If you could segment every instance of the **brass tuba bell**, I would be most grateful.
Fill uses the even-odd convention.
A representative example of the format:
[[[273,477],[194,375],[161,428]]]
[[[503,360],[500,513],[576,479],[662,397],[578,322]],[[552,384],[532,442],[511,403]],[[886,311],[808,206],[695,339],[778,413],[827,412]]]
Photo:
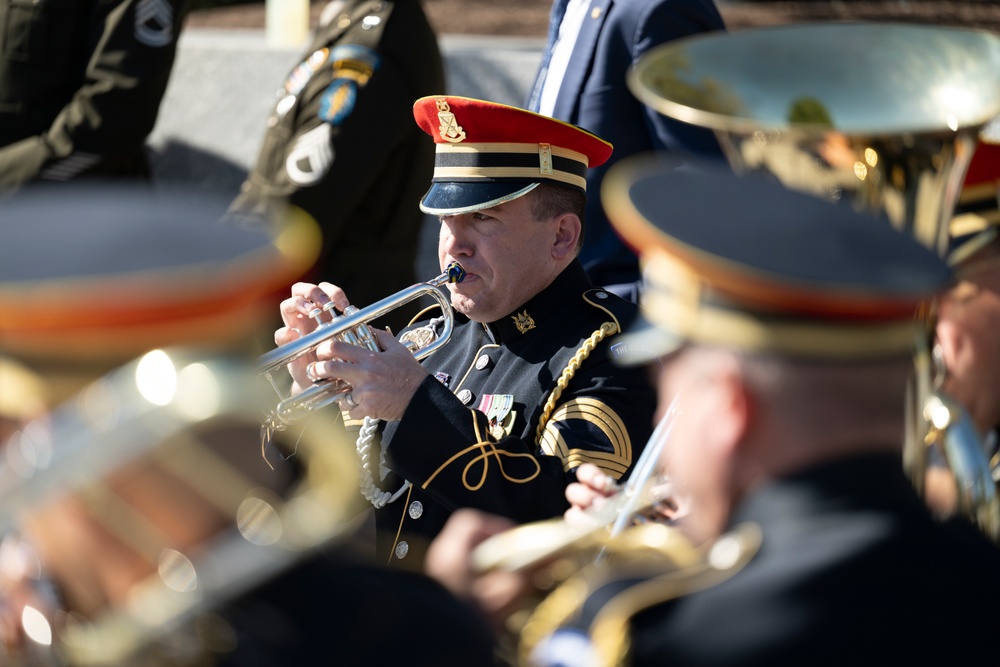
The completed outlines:
[[[947,249],[949,223],[982,127],[1000,113],[1000,38],[985,31],[891,23],[830,23],[796,25],[697,36],[671,42],[648,52],[630,72],[629,87],[641,101],[665,115],[714,130],[727,159],[738,173],[766,173],[790,188],[869,211],[943,256]],[[930,377],[929,351],[934,329],[932,303],[919,316],[924,325],[915,349],[915,371],[910,389],[904,463],[918,491],[923,492],[929,448],[934,446],[948,464],[966,513],[994,540],[1000,539],[1000,503],[981,444],[970,428],[943,438],[924,414],[933,412],[929,402],[947,402],[954,413],[959,407],[934,391]]]

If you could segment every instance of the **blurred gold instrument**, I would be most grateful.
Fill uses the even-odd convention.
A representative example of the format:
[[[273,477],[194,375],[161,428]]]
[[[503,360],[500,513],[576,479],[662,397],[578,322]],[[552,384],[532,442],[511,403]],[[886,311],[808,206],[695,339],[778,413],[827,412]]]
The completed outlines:
[[[476,571],[485,572],[493,570],[524,571],[573,551],[575,560],[582,554],[585,560],[602,560],[606,552],[604,547],[624,532],[641,512],[653,504],[669,483],[658,471],[658,464],[678,416],[678,398],[675,397],[650,436],[625,485],[603,505],[585,510],[586,519],[578,524],[571,524],[560,518],[520,525],[484,541],[472,554],[472,566]]]
[[[791,188],[870,212],[944,256],[948,246],[948,226],[982,127],[1000,113],[1000,38],[987,32],[944,27],[881,23],[828,23],[795,25],[698,36],[671,42],[648,52],[630,72],[629,86],[640,100],[665,115],[714,130],[727,159],[738,173],[766,173]],[[924,333],[916,343],[914,378],[910,388],[904,463],[916,487],[922,494],[928,465],[928,447],[936,447],[953,474],[961,511],[995,540],[1000,540],[1000,504],[987,459],[972,428],[939,429],[942,424],[965,424],[960,406],[933,391],[929,355],[934,327],[930,304],[923,314]]]
[[[315,438],[308,431],[295,442],[274,442],[289,456],[294,453],[295,473],[278,478],[263,466],[254,438],[259,427],[253,363],[218,357],[203,358],[189,352],[156,350],[92,383],[46,416],[28,424],[8,440],[0,469],[0,501],[5,539],[26,538],[22,545],[60,544],[69,525],[73,535],[94,534],[113,540],[142,563],[146,574],[84,614],[75,608],[49,610],[48,615],[26,605],[19,628],[31,646],[51,651],[58,661],[42,660],[36,664],[100,665],[157,664],[140,656],[166,636],[174,643],[199,643],[191,624],[216,616],[211,611],[299,562],[352,527],[359,511],[353,450],[336,441],[334,427],[318,423]],[[67,565],[76,572],[96,565],[79,539],[66,551],[16,549],[37,559],[35,577],[48,571],[65,594],[72,581],[55,578]]]
[[[351,389],[349,384],[339,379],[324,380],[316,383],[293,396],[288,396],[272,375],[303,355],[313,352],[318,345],[329,340],[337,340],[375,351],[379,350],[376,339],[367,323],[423,296],[432,297],[440,307],[444,318],[442,333],[434,340],[424,345],[405,343],[418,360],[426,357],[448,342],[453,330],[453,313],[447,298],[439,288],[446,284],[461,283],[465,276],[465,271],[458,262],[453,262],[439,275],[430,281],[413,285],[362,309],[350,305],[341,315],[328,320],[334,310],[332,302],[323,308],[316,308],[309,314],[318,324],[315,330],[299,339],[281,346],[261,356],[258,363],[258,374],[267,378],[280,399],[275,408],[268,410],[264,426],[270,430],[281,430],[305,416],[342,399]]]

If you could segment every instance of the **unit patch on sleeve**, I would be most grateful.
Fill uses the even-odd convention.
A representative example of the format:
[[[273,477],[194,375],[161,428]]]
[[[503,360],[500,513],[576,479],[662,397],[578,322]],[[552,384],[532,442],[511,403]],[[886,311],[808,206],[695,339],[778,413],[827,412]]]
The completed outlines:
[[[378,67],[380,60],[379,55],[371,49],[357,45],[339,45],[332,50],[329,57],[333,70],[333,80],[324,92],[320,104],[318,115],[321,120],[335,126],[340,124],[353,110],[356,103],[359,89],[364,87]]]

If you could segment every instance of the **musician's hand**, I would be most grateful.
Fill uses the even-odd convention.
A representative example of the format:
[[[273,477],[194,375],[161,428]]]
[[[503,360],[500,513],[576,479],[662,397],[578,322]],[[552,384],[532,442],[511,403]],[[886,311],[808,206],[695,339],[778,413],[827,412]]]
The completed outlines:
[[[509,614],[516,610],[521,597],[531,588],[526,574],[499,571],[480,573],[472,571],[470,557],[475,548],[488,538],[512,528],[515,524],[508,519],[476,510],[466,508],[455,511],[438,536],[430,545],[425,562],[425,572],[446,587],[457,597],[471,603],[483,613],[497,632],[501,631]]]
[[[276,330],[274,336],[276,345],[280,346],[298,339],[312,332],[319,326],[316,320],[308,316],[316,308],[322,308],[332,302],[337,310],[341,312],[350,305],[346,295],[340,287],[327,282],[316,285],[309,283],[295,283],[291,289],[291,296],[280,303],[279,310],[284,326]],[[293,380],[292,395],[313,383],[306,373],[308,365],[318,359],[312,351],[287,365]],[[329,321],[340,312],[327,312],[321,315],[322,321]]]
[[[606,498],[614,495],[618,492],[620,487],[616,481],[604,473],[595,465],[586,463],[579,466],[576,471],[577,482],[568,485],[565,492],[566,497],[572,507],[564,513],[564,518],[570,525],[588,526],[593,525],[596,520],[587,513],[591,508],[598,507],[604,503]]]
[[[376,352],[357,346],[337,341],[326,341],[316,348],[318,360],[312,367],[312,376],[322,378],[340,378],[352,385],[351,398],[355,408],[342,401],[341,406],[354,419],[369,417],[387,420],[397,420],[401,418],[420,384],[427,376],[427,372],[408,349],[386,331],[372,330],[382,351]]]

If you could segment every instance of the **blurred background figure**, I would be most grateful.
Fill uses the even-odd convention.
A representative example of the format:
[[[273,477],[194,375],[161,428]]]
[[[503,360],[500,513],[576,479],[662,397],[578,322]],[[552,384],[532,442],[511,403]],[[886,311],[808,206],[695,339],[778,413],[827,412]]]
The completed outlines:
[[[937,382],[942,390],[966,408],[983,442],[984,452],[990,460],[994,481],[1000,477],[1000,457],[998,453],[997,431],[1000,426],[1000,364],[1000,290],[1000,209],[997,202],[1000,191],[1000,145],[981,142],[969,167],[957,210],[950,227],[951,244],[948,259],[956,273],[957,283],[938,302],[935,342],[933,352]],[[951,502],[944,500],[944,509],[949,508]]]
[[[554,0],[550,21],[548,39],[527,108],[582,127],[608,140],[615,148],[610,161],[588,172],[588,184],[594,191],[611,165],[630,155],[654,150],[722,156],[712,132],[663,116],[638,101],[626,87],[627,75],[632,64],[646,51],[671,40],[703,32],[724,29],[723,19],[711,0]],[[634,300],[639,273],[637,256],[619,240],[610,226],[598,196],[590,198],[586,211],[587,228],[580,258],[593,282]]]
[[[258,159],[232,208],[234,212],[277,212],[291,204],[304,210],[318,222],[323,234],[322,255],[314,273],[317,282],[335,277],[360,308],[413,284],[419,234],[424,218],[417,205],[433,170],[433,147],[422,140],[423,133],[412,123],[412,106],[415,99],[445,90],[443,67],[437,41],[418,0],[334,0],[325,7],[313,41],[279,89]],[[386,316],[396,332],[406,324],[402,314]]]
[[[936,352],[943,363],[943,389],[967,406],[981,435],[989,435],[1000,425],[1000,393],[997,379],[1000,375],[1000,338],[994,335],[1000,322],[1000,224],[1000,144],[980,143],[967,174],[957,213],[951,224],[951,246],[949,261],[955,268],[959,282],[940,303]]]
[[[4,342],[0,381],[20,391],[21,401],[4,407],[7,432],[0,475],[0,643],[12,664],[268,665],[381,662],[406,650],[417,664],[489,664],[489,638],[477,633],[476,618],[428,579],[402,573],[385,575],[356,558],[350,544],[360,510],[355,457],[338,424],[311,423],[324,437],[301,431],[273,443],[280,456],[264,461],[259,434],[260,408],[250,361],[257,353],[254,329],[273,308],[270,296],[303,275],[317,255],[311,220],[285,220],[277,238],[263,231],[265,225],[238,227],[217,222],[230,201],[199,192],[90,186],[26,187],[0,209],[6,239],[0,252],[0,334]],[[461,636],[444,641],[431,622],[458,628]],[[426,612],[419,618],[401,617],[394,605]]]
[[[66,5],[47,1],[27,2],[1,0],[0,15],[5,18],[0,38],[0,193],[31,181],[67,181],[89,176],[143,178],[150,172],[145,149],[146,136],[152,131],[173,64],[176,46],[184,15],[184,0],[104,0]]]

